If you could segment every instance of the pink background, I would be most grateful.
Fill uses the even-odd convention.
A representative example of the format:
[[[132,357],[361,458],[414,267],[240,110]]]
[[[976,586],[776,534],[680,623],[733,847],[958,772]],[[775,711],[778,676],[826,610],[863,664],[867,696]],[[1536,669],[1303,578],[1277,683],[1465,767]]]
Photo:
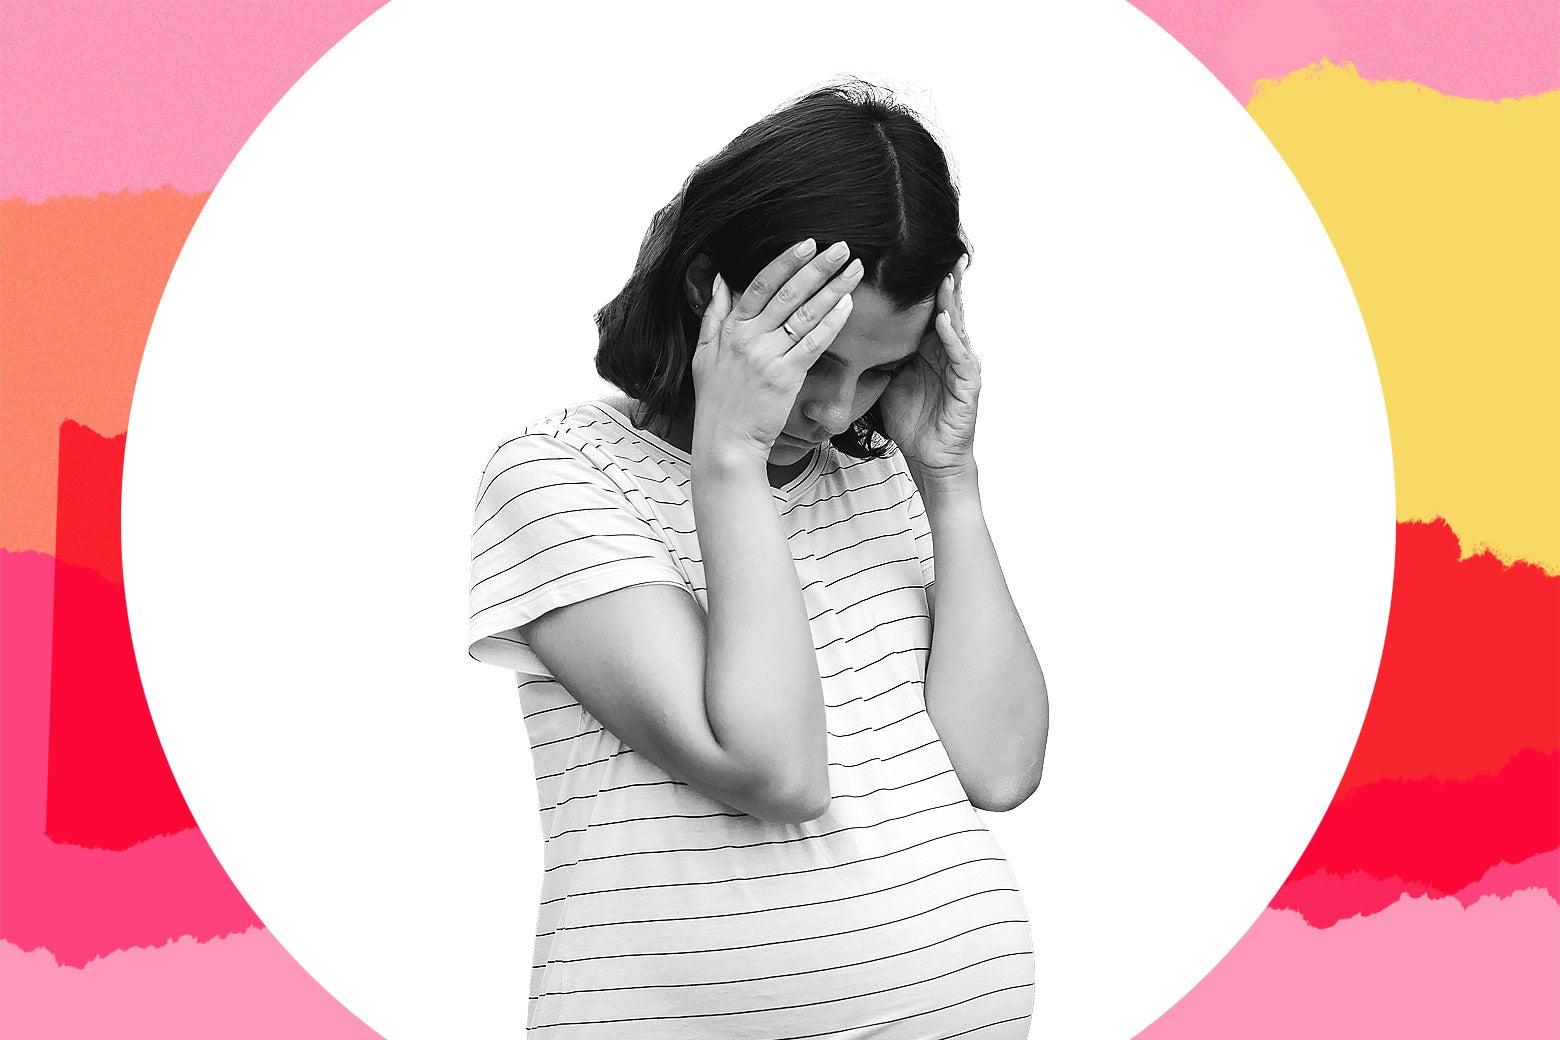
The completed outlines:
[[[118,486],[134,372],[162,287],[205,198],[263,116],[307,68],[382,2],[4,2],[0,7],[0,324],[4,361],[0,664],[0,1034],[10,1037],[372,1036],[277,945],[217,864],[183,802],[152,729],[129,640],[118,554]],[[1560,582],[1539,565],[1462,554],[1445,523],[1400,523],[1397,586],[1380,680],[1355,761],[1312,845],[1269,907],[1225,960],[1142,1038],[1560,1037],[1560,675]],[[1450,96],[1492,102],[1560,91],[1560,4],[1503,0],[1308,2],[1304,0],[1139,0],[1135,5],[1195,54],[1244,105],[1259,79],[1279,80],[1322,60],[1351,64],[1365,81],[1405,80]],[[1481,723],[1467,723],[1469,689],[1477,691]]]

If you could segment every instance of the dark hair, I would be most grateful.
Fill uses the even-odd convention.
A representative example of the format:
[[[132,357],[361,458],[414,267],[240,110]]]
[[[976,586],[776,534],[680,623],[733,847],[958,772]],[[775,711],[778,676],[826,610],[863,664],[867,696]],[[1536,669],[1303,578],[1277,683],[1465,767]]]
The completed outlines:
[[[759,271],[787,248],[810,236],[822,245],[844,239],[864,267],[862,283],[874,287],[902,311],[934,296],[942,279],[968,249],[959,220],[958,195],[944,151],[916,115],[880,88],[850,78],[810,92],[747,128],[722,150],[696,167],[676,197],[655,215],[642,243],[634,271],[620,293],[594,316],[599,330],[596,372],[644,405],[649,415],[667,421],[691,414],[694,402],[691,362],[700,320],[686,302],[683,276],[696,255],[706,252],[734,294],[740,294]],[[877,405],[832,442],[840,452],[856,458],[883,457],[888,448]]]

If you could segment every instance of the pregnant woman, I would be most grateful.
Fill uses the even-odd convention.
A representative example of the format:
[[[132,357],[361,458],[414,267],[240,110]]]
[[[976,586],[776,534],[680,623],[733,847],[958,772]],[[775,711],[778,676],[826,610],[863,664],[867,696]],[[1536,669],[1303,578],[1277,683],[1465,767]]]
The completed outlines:
[[[968,261],[946,155],[918,118],[881,91],[856,81],[814,91],[754,124],[697,169],[653,222],[626,288],[598,313],[597,371],[623,394],[571,405],[526,425],[499,446],[481,478],[473,524],[470,654],[516,672],[537,780],[546,849],[527,1015],[528,1035],[545,1038],[1024,1038],[1034,1003],[1034,942],[1013,872],[976,810],[1008,811],[1037,789],[1046,744],[1049,706],[1040,666],[1008,590],[985,522],[973,446],[981,370],[965,331],[961,287]]]

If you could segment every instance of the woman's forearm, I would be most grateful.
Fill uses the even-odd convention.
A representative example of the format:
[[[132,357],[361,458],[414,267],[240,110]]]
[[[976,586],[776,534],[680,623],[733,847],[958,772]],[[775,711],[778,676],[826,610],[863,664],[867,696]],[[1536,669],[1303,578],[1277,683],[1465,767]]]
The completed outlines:
[[[972,477],[948,487],[916,474],[936,550],[935,617],[925,688],[926,707],[962,786],[976,808],[1003,812],[1023,802],[1038,787],[1048,735],[1049,709],[1046,686],[1038,659],[1007,587],[983,513],[977,482]]]
[[[827,738],[824,703],[812,635],[793,559],[773,502],[765,459],[751,454],[694,450],[691,495],[707,587],[708,609],[704,697],[711,730],[720,746],[738,762],[751,766],[755,780],[786,799],[824,810],[828,800]]]

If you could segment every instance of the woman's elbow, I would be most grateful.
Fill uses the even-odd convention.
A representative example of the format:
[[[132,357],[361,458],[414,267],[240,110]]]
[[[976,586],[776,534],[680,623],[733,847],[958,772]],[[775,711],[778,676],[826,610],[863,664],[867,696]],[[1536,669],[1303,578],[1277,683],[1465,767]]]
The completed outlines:
[[[974,808],[988,812],[1008,812],[1018,807],[1028,800],[1038,788],[1040,781],[1040,766],[1038,762],[1034,768],[1018,781],[987,791],[969,792],[969,800]]]
[[[987,812],[1009,812],[1025,802],[1032,792],[1016,792],[992,797],[974,796],[970,798],[971,805],[976,809]]]
[[[795,806],[799,811],[798,818],[792,821],[797,823],[806,822],[818,819],[826,813],[831,805],[832,795],[826,783],[821,788],[796,801]]]
[[[762,800],[762,804],[749,810],[750,814],[768,822],[794,824],[807,822],[817,819],[826,813],[831,803],[832,797],[827,781],[821,784],[792,785],[788,786],[774,785]]]

